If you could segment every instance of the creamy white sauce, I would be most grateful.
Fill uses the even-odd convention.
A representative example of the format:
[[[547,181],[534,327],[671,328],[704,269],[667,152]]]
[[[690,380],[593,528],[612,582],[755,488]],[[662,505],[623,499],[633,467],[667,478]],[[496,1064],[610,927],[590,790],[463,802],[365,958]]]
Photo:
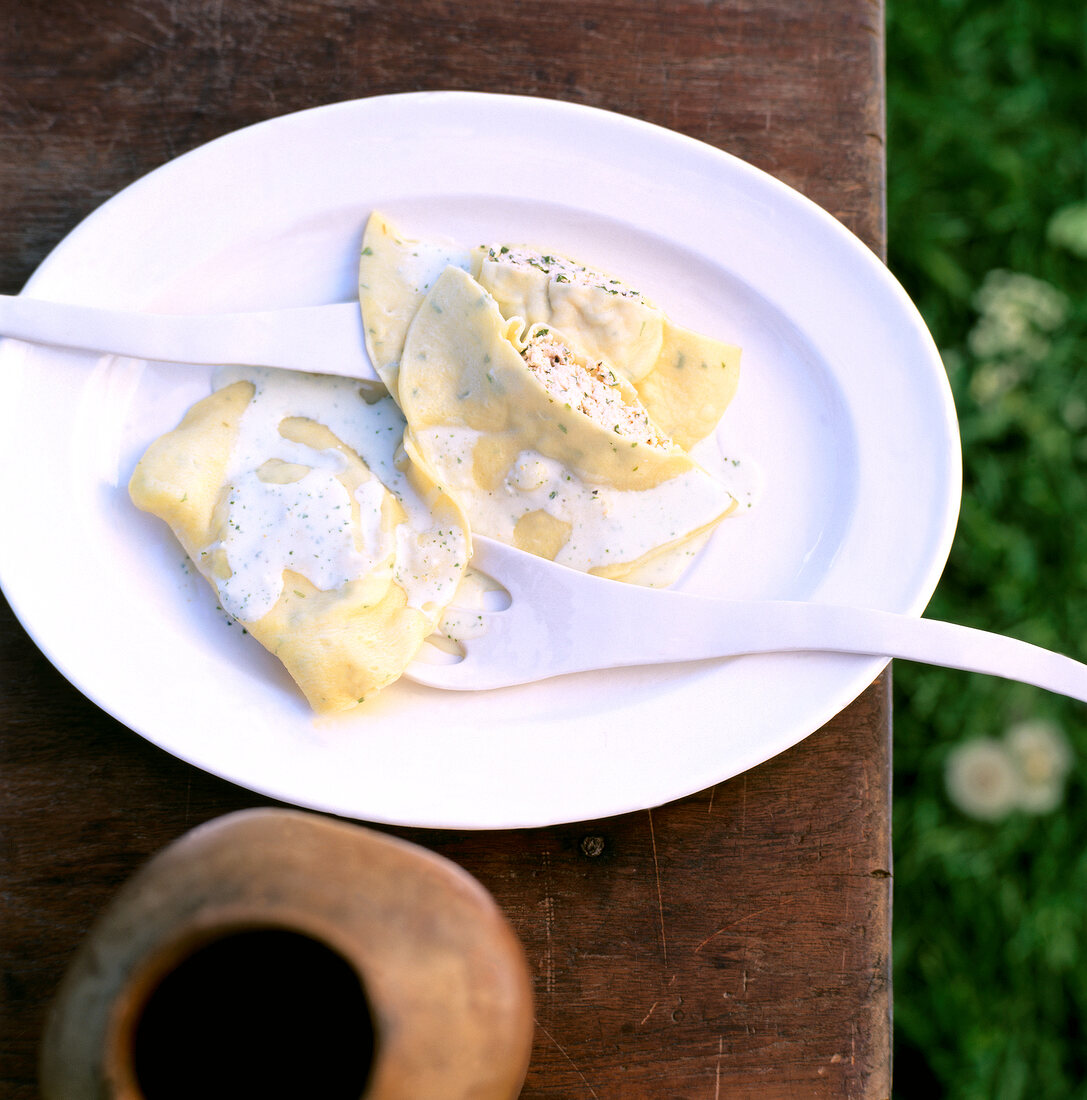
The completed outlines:
[[[742,449],[711,433],[706,439],[702,440],[689,450],[691,457],[714,476],[736,500],[738,505],[734,515],[738,517],[753,509],[761,500],[765,484],[764,470],[758,460]]]
[[[337,589],[353,578],[373,571],[389,553],[389,540],[381,534],[379,518],[364,501],[361,510],[364,552],[356,548],[350,496],[331,465],[311,468],[301,479],[287,484],[267,483],[251,470],[232,479],[226,534],[220,542],[233,571],[217,585],[224,608],[242,621],[254,621],[270,611],[281,594],[285,567],[303,575],[321,590]],[[368,485],[362,485],[358,495],[364,496]]]
[[[503,484],[491,492],[480,488],[472,475],[471,454],[482,433],[467,427],[446,426],[418,433],[428,437],[425,450],[433,449],[437,467],[445,472],[450,489],[464,499],[476,531],[512,545],[516,521],[537,509],[571,525],[570,537],[554,560],[580,570],[635,561],[672,539],[678,539],[707,522],[707,515],[722,498],[720,485],[703,470],[694,469],[646,490],[620,490],[583,482],[558,461],[531,450],[520,452]]]
[[[761,466],[751,457],[734,457],[726,455],[724,459],[724,471],[720,474],[719,479],[738,502],[738,515],[753,508],[761,498],[765,479]]]
[[[523,452],[511,468],[507,476],[507,481],[511,488],[527,492],[542,487],[552,476],[547,462],[539,455],[534,452]]]
[[[435,527],[432,522],[427,529],[420,529],[409,523],[400,525],[395,532],[397,548],[395,578],[397,582],[408,594],[408,606],[430,613],[440,610],[452,596],[455,586],[469,554],[467,541],[460,529]]]
[[[482,635],[486,630],[486,620],[481,612],[459,607],[452,607],[446,609],[442,616],[437,632],[442,636],[457,641],[461,641]]]
[[[444,611],[435,631],[428,636],[416,659],[429,664],[447,664],[464,658],[463,642],[484,634],[488,628],[487,613],[505,610],[511,604],[510,594],[493,578],[469,566],[460,582],[452,602]]]
[[[457,589],[453,602],[443,613],[438,629],[439,635],[454,642],[464,641],[482,635],[487,629],[486,613],[507,609],[512,601],[509,594],[494,578],[469,566]]]
[[[295,570],[321,590],[335,589],[392,559],[395,579],[407,593],[409,606],[433,614],[449,600],[469,551],[461,529],[439,526],[396,462],[405,426],[403,415],[389,396],[367,404],[353,380],[247,367],[227,367],[217,373],[216,388],[244,379],[255,385],[255,395],[241,418],[238,437],[228,465],[227,480],[232,487],[228,531],[222,541],[233,576],[218,584],[225,611],[245,621],[254,621],[268,612],[282,593],[284,569]],[[346,488],[336,475],[344,469],[344,458],[337,449],[321,450],[285,439],[278,430],[282,420],[294,417],[307,418],[324,425],[362,458],[374,476],[356,491],[360,523],[351,524],[351,502]],[[309,468],[302,479],[283,485],[264,483],[255,472],[271,458]],[[383,486],[396,496],[409,518],[391,537],[382,531],[379,512]]]

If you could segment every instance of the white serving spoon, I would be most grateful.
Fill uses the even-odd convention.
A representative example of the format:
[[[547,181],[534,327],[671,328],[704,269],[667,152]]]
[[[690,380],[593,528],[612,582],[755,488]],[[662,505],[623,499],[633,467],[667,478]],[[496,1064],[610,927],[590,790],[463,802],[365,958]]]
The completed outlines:
[[[269,367],[379,381],[365,350],[360,306],[355,302],[255,312],[211,314],[158,314],[121,311],[56,302],[21,295],[0,297],[0,336],[46,345],[156,361],[210,365],[244,365]]]
[[[526,683],[576,671],[785,651],[843,652],[899,658],[1006,677],[1087,701],[1087,666],[1028,643],[963,626],[875,610],[807,602],[716,600],[608,581],[559,566],[478,536],[473,566],[502,584],[512,599],[505,611],[483,611],[483,630],[461,643],[465,655],[456,663],[415,661],[406,675],[420,683],[452,690],[477,690]],[[158,361],[207,365],[245,364],[379,381],[365,351],[360,309],[356,302],[255,312],[194,315],[137,313],[53,302],[22,295],[0,297],[0,336],[60,347]]]
[[[476,535],[472,567],[499,582],[510,597],[500,610],[477,609],[479,628],[460,641],[463,656],[414,661],[405,674],[414,681],[437,688],[468,691],[516,685],[574,672],[624,666],[691,661],[766,652],[823,651],[892,657],[1019,680],[1087,703],[1087,665],[1019,640],[960,625],[877,610],[812,602],[719,600],[666,590],[654,590],[584,574]]]

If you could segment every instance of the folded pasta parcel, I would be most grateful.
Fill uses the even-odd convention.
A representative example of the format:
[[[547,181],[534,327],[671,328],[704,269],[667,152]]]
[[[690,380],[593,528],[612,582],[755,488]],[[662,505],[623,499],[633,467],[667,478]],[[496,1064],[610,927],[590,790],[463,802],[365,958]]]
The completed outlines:
[[[679,326],[635,288],[616,278],[559,255],[506,245],[488,248],[480,260],[479,280],[495,298],[504,317],[521,316],[528,324],[546,324],[559,330],[575,346],[590,357],[603,359],[635,387],[637,395],[656,424],[681,446],[688,449],[715,429],[737,390],[742,349]]]
[[[632,384],[653,421],[675,442],[688,449],[715,430],[738,388],[741,348],[681,327],[626,282],[561,255],[516,245],[465,248],[447,240],[409,238],[376,210],[367,220],[359,266],[359,290],[369,356],[394,397],[398,397],[399,367],[407,332],[426,294],[447,264],[468,271],[492,295],[503,318],[548,326],[561,332],[572,347],[594,361],[602,360]]]
[[[380,212],[374,211],[369,216],[364,232],[358,271],[358,286],[367,351],[375,370],[393,396],[397,397],[399,364],[410,323],[427,292],[446,266],[457,266],[470,271],[478,270],[482,255],[480,248],[467,248],[448,240],[408,238]]]
[[[450,493],[468,514],[473,530],[580,570],[641,583],[666,584],[674,580],[716,524],[735,507],[735,498],[653,422],[630,382],[603,361],[583,355],[554,327],[504,317],[495,299],[467,272],[451,265],[442,272],[423,300],[406,335],[398,380],[399,400],[409,426],[404,440],[410,456]]]
[[[177,428],[153,442],[136,467],[128,488],[135,504],[167,521],[187,554],[217,592],[222,607],[282,662],[316,712],[348,710],[399,677],[441,617],[463,575],[471,552],[468,525],[459,507],[403,455],[403,416],[390,397],[366,400],[352,381],[240,367],[224,373],[219,388],[191,408]]]

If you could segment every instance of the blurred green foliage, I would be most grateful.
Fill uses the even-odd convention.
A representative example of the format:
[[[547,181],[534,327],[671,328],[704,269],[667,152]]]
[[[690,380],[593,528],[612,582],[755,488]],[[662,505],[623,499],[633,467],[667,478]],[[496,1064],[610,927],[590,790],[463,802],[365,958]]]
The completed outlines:
[[[958,533],[945,574],[927,614],[995,629],[1087,659],[1087,247],[1087,50],[1087,6],[1080,0],[887,0],[888,264],[918,305],[945,357],[959,415],[964,449],[964,494]],[[895,667],[895,1098],[1006,1100],[1087,1097],[1087,712],[1082,705],[1018,685],[898,662]],[[999,737],[1009,724],[1025,717],[1057,722],[1070,741],[1075,760],[1062,805],[1049,814],[1013,813],[996,822],[972,820],[949,799],[944,774],[950,749],[974,737]],[[984,312],[977,296],[994,270],[1027,274],[1057,290],[1066,307],[1056,327],[1039,326],[1030,355],[992,348],[976,334]]]

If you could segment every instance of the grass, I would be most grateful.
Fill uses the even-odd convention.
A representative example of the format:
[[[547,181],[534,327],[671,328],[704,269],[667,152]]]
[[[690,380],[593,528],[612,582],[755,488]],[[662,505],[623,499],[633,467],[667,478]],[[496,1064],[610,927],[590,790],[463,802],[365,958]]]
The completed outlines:
[[[964,498],[956,542],[929,614],[996,629],[1087,659],[1087,204],[1087,129],[1087,10],[1080,0],[887,0],[889,264],[919,307],[945,357],[960,419],[964,450]],[[1017,685],[899,662],[895,671],[895,1097],[1068,1100],[1087,1096],[1087,714],[1082,705]],[[1005,752],[1004,733],[1024,722],[1038,723],[1070,751],[1070,770],[1026,809],[1009,790],[1023,781],[1023,760]],[[981,744],[1011,769],[980,771],[964,793],[949,785],[949,768],[962,748]],[[1036,782],[1048,759],[1042,751],[1026,761]]]

